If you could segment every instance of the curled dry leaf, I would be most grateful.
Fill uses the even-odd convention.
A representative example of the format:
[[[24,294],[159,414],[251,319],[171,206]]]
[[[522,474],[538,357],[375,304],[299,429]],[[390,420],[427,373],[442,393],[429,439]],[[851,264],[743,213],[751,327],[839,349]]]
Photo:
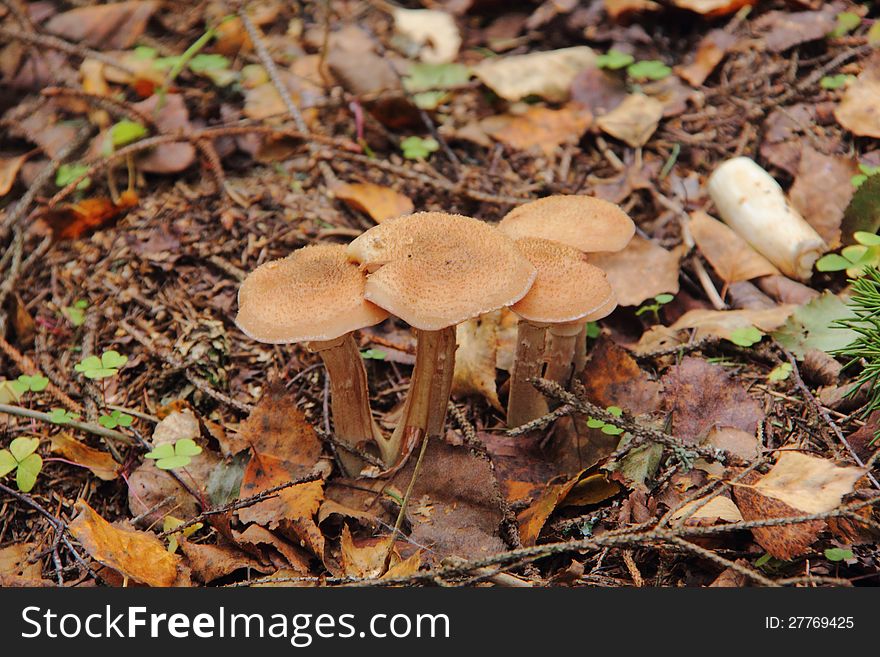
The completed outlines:
[[[265,566],[236,548],[226,545],[216,545],[195,543],[181,537],[179,543],[181,549],[194,576],[203,583],[208,583],[231,574],[238,570],[247,568],[262,573],[272,572],[274,568]]]
[[[880,66],[872,59],[869,65],[851,85],[847,86],[844,96],[834,113],[839,123],[846,129],[858,136],[880,138],[880,112],[876,111],[880,103]]]
[[[311,559],[308,553],[261,526],[253,523],[243,532],[233,531],[233,535],[238,544],[252,552],[260,555],[262,561],[282,561],[279,566],[292,568],[298,575],[308,575],[310,571],[309,563]],[[267,546],[271,549],[261,549],[257,546]],[[276,557],[276,553],[281,557]]]
[[[641,94],[631,94],[621,103],[611,111],[597,119],[597,126],[603,131],[635,148],[643,146],[655,132],[664,113],[664,107],[663,103],[652,97]]]
[[[34,214],[34,219],[40,219],[48,225],[55,240],[75,240],[111,224],[129,210],[137,206],[139,202],[137,195],[130,191],[125,191],[120,196],[119,202],[115,203],[109,198],[101,197],[86,199],[73,204],[62,204],[50,209],[42,209]]]
[[[395,22],[396,31],[410,41],[420,46],[419,57],[423,62],[434,64],[443,64],[452,62],[456,59],[462,40],[457,26],[453,17],[444,11],[425,9],[414,10],[395,7],[392,12]]]
[[[534,546],[546,522],[556,508],[577,483],[584,473],[580,472],[562,483],[548,485],[538,498],[517,516],[521,541],[524,547]]]
[[[489,117],[479,123],[482,130],[496,140],[518,150],[530,150],[536,147],[548,157],[552,156],[562,144],[577,142],[592,122],[591,112],[575,104],[569,104],[557,110],[536,106],[530,106],[522,114],[505,114]]]
[[[666,408],[672,415],[672,432],[687,444],[695,445],[703,441],[715,426],[734,427],[754,434],[763,417],[760,404],[749,396],[743,387],[723,367],[698,358],[687,356],[680,363],[669,370],[662,380],[666,394],[663,401]]]
[[[87,468],[101,480],[110,481],[117,478],[119,466],[109,453],[88,446],[73,437],[70,433],[62,432],[51,437],[51,443],[52,451],[59,454],[65,458]]]
[[[736,39],[732,34],[723,30],[718,29],[710,31],[700,42],[693,59],[688,65],[676,68],[677,74],[694,87],[700,87],[714,70],[717,65],[721,62],[729,48],[735,43]]]
[[[596,56],[592,49],[583,46],[504,57],[498,57],[483,60],[474,70],[475,75],[488,87],[507,101],[517,101],[531,95],[537,95],[553,102],[561,102],[568,99],[572,82],[577,74],[584,69],[595,65]]]
[[[71,534],[79,542],[92,558],[128,579],[154,587],[171,587],[177,578],[179,558],[167,551],[162,543],[155,535],[125,526],[112,525],[103,518],[83,500],[77,500],[76,507],[78,514],[70,523],[68,527]]]
[[[702,499],[695,500],[685,505],[672,516],[673,521],[685,518],[686,525],[698,524],[702,525],[715,523],[720,520],[726,522],[738,522],[743,520],[742,514],[731,499],[722,495],[718,495],[704,503]]]
[[[809,144],[805,144],[802,150],[798,171],[794,183],[789,191],[789,197],[793,206],[819,234],[831,250],[837,248],[841,242],[841,223],[855,191],[853,186],[850,182],[853,176],[859,173],[857,164],[853,159],[834,155],[826,155],[813,149]]]
[[[777,269],[728,226],[701,211],[690,214],[689,227],[694,240],[702,253],[722,280],[727,284],[780,273]]]
[[[605,271],[620,306],[636,306],[658,294],[665,293],[677,294],[679,287],[679,269],[680,251],[670,252],[651,241],[636,234],[624,250],[614,253],[588,254],[589,262]]]
[[[413,213],[414,205],[409,197],[388,187],[366,182],[364,183],[341,183],[332,187],[333,194],[353,208],[366,213],[377,223],[402,215]]]
[[[143,33],[151,16],[158,8],[160,3],[153,0],[130,0],[130,1],[81,7],[53,16],[44,26],[47,31],[85,46],[100,47],[104,49],[126,49],[131,47]]]
[[[496,311],[459,323],[456,328],[456,342],[455,365],[452,392],[453,396],[478,395],[483,397],[495,408],[501,412],[502,408],[498,398],[496,386],[496,357],[497,333],[501,312]]]
[[[421,552],[416,552],[404,561],[395,549],[392,550],[389,570],[385,572],[385,559],[389,544],[390,537],[361,539],[357,540],[353,538],[347,525],[343,525],[340,543],[340,552],[343,574],[347,576],[370,579],[381,578],[401,577],[413,574],[418,570],[421,562]]]
[[[18,156],[4,157],[0,157],[0,197],[5,196],[11,189],[17,177],[19,171],[27,159],[30,154],[23,154]]]

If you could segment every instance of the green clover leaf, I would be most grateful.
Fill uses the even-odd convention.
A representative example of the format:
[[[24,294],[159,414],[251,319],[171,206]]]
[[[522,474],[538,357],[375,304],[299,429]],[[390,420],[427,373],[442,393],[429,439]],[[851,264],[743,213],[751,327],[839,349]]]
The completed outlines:
[[[4,476],[15,469],[18,463],[14,457],[8,449],[2,449],[0,452],[0,477]]]
[[[22,375],[17,378],[17,383],[21,385],[24,389],[24,391],[39,392],[45,390],[49,383],[48,378],[38,375],[30,376],[26,375]]]
[[[19,490],[26,493],[30,491],[34,486],[43,464],[42,458],[37,454],[31,454],[18,463],[16,474],[16,483]]]
[[[767,379],[770,382],[779,382],[788,379],[793,370],[792,365],[786,361],[776,367],[768,374]]]
[[[632,55],[614,49],[610,49],[607,53],[600,55],[596,58],[596,64],[599,68],[613,70],[618,70],[630,66],[635,61]]]
[[[112,145],[117,148],[127,145],[141,139],[149,134],[147,129],[141,124],[130,120],[124,119],[111,126],[110,131],[110,136],[112,141]]]
[[[854,554],[851,550],[842,548],[827,548],[824,552],[825,557],[830,561],[835,562],[845,561],[845,560],[854,558]]]
[[[670,67],[658,60],[644,60],[632,64],[627,67],[627,74],[635,80],[660,80],[670,75],[672,71]]]
[[[55,183],[59,187],[64,187],[72,182],[84,174],[88,171],[88,166],[81,164],[61,164],[56,173]],[[91,178],[85,177],[76,187],[77,190],[85,190],[91,185]]]
[[[746,327],[742,327],[734,330],[727,339],[731,342],[739,346],[745,347],[749,347],[761,341],[763,334],[760,330],[753,326]]]
[[[145,458],[154,460],[157,468],[165,470],[170,470],[186,466],[191,462],[191,458],[201,453],[203,449],[195,443],[192,439],[180,439],[174,443],[163,443],[145,455]]]
[[[376,349],[367,349],[361,352],[361,356],[365,359],[384,360],[387,355],[384,351]]]
[[[48,415],[49,422],[62,425],[78,419],[79,415],[62,408],[54,408]]]
[[[439,149],[439,144],[435,139],[431,138],[423,139],[417,136],[412,136],[405,139],[400,142],[400,147],[405,158],[410,159],[423,159]]]
[[[38,475],[42,468],[43,462],[41,457],[35,453],[39,445],[39,440],[35,438],[19,437],[12,441],[8,449],[0,450],[0,476],[4,476],[15,470],[16,474],[16,485],[21,492],[29,492],[35,484]]]
[[[62,308],[62,313],[71,323],[75,327],[82,326],[85,322],[85,310],[88,306],[88,301],[83,299],[79,299],[71,306]]]
[[[18,463],[19,462],[35,452],[39,445],[39,440],[35,438],[20,437],[13,440],[9,447],[9,451]]]
[[[103,353],[101,357],[93,356],[89,356],[75,366],[75,370],[90,379],[101,379],[116,375],[121,367],[127,363],[128,358],[119,354],[116,350],[112,350]]]
[[[110,415],[101,415],[98,419],[99,424],[109,429],[114,429],[120,426],[127,427],[131,425],[133,421],[134,417],[118,410],[114,410]]]
[[[21,385],[18,381],[0,380],[0,403],[6,404],[17,403],[21,398],[25,391],[23,390]]]

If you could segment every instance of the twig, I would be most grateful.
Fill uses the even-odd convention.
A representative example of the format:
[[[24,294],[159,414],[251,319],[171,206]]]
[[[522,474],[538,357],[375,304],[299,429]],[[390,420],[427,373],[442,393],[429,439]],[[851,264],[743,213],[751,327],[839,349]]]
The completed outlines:
[[[103,437],[118,441],[125,444],[130,445],[134,442],[131,438],[120,432],[99,425],[71,420],[65,422],[61,425],[50,418],[49,414],[16,406],[4,404],[0,404],[0,413],[37,420],[51,424],[62,426],[67,426]]]
[[[124,72],[132,76],[136,76],[136,72],[121,63],[116,59],[104,53],[72,43],[55,36],[12,30],[0,26],[0,37],[9,40],[16,40],[76,56],[82,59],[91,58],[99,61],[111,67]]]

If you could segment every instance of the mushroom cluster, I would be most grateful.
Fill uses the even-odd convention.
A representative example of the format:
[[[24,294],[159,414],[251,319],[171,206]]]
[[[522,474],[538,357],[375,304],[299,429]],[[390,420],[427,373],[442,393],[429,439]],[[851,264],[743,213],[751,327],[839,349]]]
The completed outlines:
[[[238,327],[253,340],[275,344],[304,342],[322,358],[330,381],[331,409],[341,465],[350,476],[361,473],[365,464],[361,456],[374,444],[387,470],[396,469],[423,437],[443,432],[454,371],[456,324],[506,306],[519,316],[517,355],[511,381],[507,424],[520,425],[546,412],[546,401],[528,380],[543,375],[567,385],[585,346],[585,323],[609,315],[617,303],[603,272],[586,261],[585,252],[621,250],[633,235],[633,223],[617,206],[585,196],[554,196],[520,206],[495,226],[470,217],[436,212],[422,212],[386,220],[346,245],[320,245],[301,248],[286,258],[261,265],[246,278],[239,291]],[[416,361],[401,417],[391,436],[383,433],[372,417],[366,372],[352,332],[382,322],[391,314],[408,323],[417,333]]]

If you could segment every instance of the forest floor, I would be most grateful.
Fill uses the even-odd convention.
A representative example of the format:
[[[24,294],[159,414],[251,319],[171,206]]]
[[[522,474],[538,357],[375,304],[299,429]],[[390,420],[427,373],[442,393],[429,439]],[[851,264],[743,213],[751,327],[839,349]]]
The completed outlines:
[[[307,586],[364,585],[630,586],[877,585],[880,560],[874,435],[880,424],[854,368],[832,354],[856,337],[833,323],[851,316],[844,271],[813,272],[807,280],[793,281],[720,223],[705,183],[722,161],[750,156],[774,177],[832,254],[858,230],[876,232],[880,197],[870,176],[880,169],[878,28],[865,3],[587,0],[408,2],[406,11],[385,1],[260,2],[122,2],[0,0],[0,428],[0,585]],[[455,212],[495,223],[516,206],[550,194],[588,194],[618,203],[637,223],[636,237],[622,253],[590,256],[607,273],[620,303],[614,314],[590,327],[588,363],[571,390],[546,389],[555,411],[525,432],[507,427],[503,410],[516,337],[511,314],[496,312],[460,327],[457,375],[445,438],[432,438],[414,480],[415,455],[392,477],[346,479],[336,465],[327,377],[318,357],[300,345],[267,345],[247,338],[235,325],[238,287],[250,270],[307,244],[348,241],[387,218],[415,210]],[[393,427],[413,369],[416,337],[394,318],[358,333],[377,419],[385,431]],[[399,533],[393,529],[411,483]]]

